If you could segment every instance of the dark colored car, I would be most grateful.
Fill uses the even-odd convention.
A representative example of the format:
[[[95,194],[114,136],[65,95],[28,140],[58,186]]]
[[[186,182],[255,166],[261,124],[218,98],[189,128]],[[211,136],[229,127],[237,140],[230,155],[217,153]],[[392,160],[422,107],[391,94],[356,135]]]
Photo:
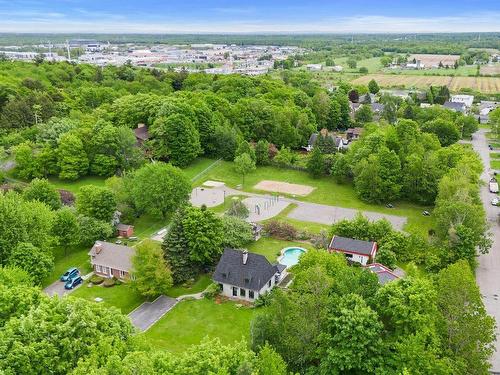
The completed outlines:
[[[74,267],[69,269],[60,277],[60,281],[67,281],[79,275],[79,270],[76,268]]]
[[[75,287],[83,282],[83,280],[80,276],[76,276],[75,278],[70,279],[66,282],[64,287],[69,290],[75,288]]]

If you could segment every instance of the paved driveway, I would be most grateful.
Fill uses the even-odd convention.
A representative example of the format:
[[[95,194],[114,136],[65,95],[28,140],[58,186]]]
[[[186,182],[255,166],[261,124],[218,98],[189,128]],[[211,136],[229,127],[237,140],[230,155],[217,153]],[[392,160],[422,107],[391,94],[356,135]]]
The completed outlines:
[[[79,285],[75,288],[71,290],[66,290],[64,287],[65,283],[61,281],[58,280],[48,286],[44,289],[44,292],[51,297],[57,294],[60,298],[61,297],[70,293],[77,289],[83,285],[83,283]]]
[[[326,205],[294,201],[298,206],[288,214],[288,217],[296,220],[319,223],[328,225],[343,219],[353,219],[359,211],[359,210]],[[402,230],[407,220],[406,217],[384,214],[368,211],[361,211],[365,216],[371,220],[378,220],[384,218],[388,220],[397,230]]]
[[[474,138],[472,144],[475,150],[482,158],[484,166],[484,171],[481,177],[486,184],[480,188],[481,197],[490,224],[493,243],[489,253],[479,257],[479,266],[476,272],[476,279],[482,293],[484,303],[489,314],[493,316],[496,320],[498,325],[500,325],[500,225],[497,221],[498,213],[500,213],[500,208],[491,205],[490,201],[496,195],[489,192],[488,182],[493,171],[490,170],[490,163],[489,150],[487,146],[488,142],[485,136],[486,129],[481,129],[474,134]],[[496,351],[491,360],[493,372],[500,372],[500,349],[499,344],[500,326],[497,327],[497,336]]]
[[[141,331],[145,331],[155,323],[166,313],[178,303],[177,299],[165,296],[162,295],[152,302],[146,302],[141,305],[130,313],[129,317],[132,323],[135,327]]]

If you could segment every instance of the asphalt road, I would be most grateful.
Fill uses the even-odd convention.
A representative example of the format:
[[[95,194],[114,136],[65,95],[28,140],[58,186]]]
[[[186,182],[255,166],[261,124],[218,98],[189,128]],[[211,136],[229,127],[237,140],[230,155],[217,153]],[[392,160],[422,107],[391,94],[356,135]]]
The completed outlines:
[[[481,197],[490,224],[493,243],[489,253],[479,257],[479,266],[476,272],[476,279],[482,293],[485,306],[489,314],[493,316],[497,322],[497,339],[496,346],[497,350],[494,354],[491,360],[492,367],[491,372],[500,372],[500,342],[499,338],[500,332],[500,224],[498,221],[498,215],[500,212],[500,207],[496,207],[490,204],[492,198],[497,196],[489,192],[488,183],[493,172],[490,168],[490,159],[489,155],[488,142],[485,135],[487,129],[481,129],[474,134],[472,142],[474,150],[481,156],[484,166],[484,171],[481,177],[485,184],[481,189]]]

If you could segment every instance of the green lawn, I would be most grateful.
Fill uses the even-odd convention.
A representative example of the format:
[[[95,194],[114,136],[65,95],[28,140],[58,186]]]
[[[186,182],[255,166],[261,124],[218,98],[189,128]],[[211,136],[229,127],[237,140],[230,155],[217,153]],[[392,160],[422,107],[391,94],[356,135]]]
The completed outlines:
[[[274,167],[267,166],[265,167],[259,167],[253,172],[246,176],[243,190],[251,192],[264,193],[253,187],[261,180],[274,180],[307,185],[314,186],[315,190],[307,196],[303,197],[295,197],[297,200],[363,210],[371,211],[408,217],[408,223],[405,229],[409,231],[418,231],[425,234],[433,226],[433,221],[432,217],[426,217],[422,216],[422,210],[430,210],[429,208],[406,202],[392,202],[396,208],[389,209],[382,205],[371,204],[363,202],[357,197],[352,184],[339,184],[331,177],[324,177],[317,179],[312,178],[309,174],[305,172]],[[199,179],[195,184],[200,184],[207,180],[214,180],[223,181],[229,186],[234,188],[242,182],[241,176],[235,172],[232,162],[222,161],[219,164],[207,172],[202,179]],[[317,230],[321,228],[314,228]]]
[[[124,315],[129,313],[145,301],[145,298],[132,289],[128,284],[124,283],[120,285],[116,285],[111,287],[105,287],[98,285],[94,285],[88,288],[89,283],[87,282],[70,294],[72,296],[82,298],[95,303],[95,298],[99,297],[103,299],[103,302],[98,302],[108,306],[113,306],[119,308]]]
[[[187,177],[191,179],[192,180],[201,178],[203,176],[202,172],[208,168],[213,165],[215,166],[217,163],[217,161],[212,159],[208,159],[203,157],[201,157],[196,159],[196,160],[183,170]]]
[[[492,169],[495,169],[500,170],[500,160],[490,160],[490,165]]]
[[[191,285],[185,283],[180,285],[172,286],[166,294],[171,297],[178,297],[182,295],[199,293],[205,290],[212,282],[210,275],[204,274],[198,277]]]
[[[496,159],[500,158],[500,153],[490,153],[490,158]]]
[[[134,236],[137,236],[140,240],[148,238],[159,230],[164,227],[168,224],[168,220],[164,220],[155,218],[149,215],[145,214],[135,220],[133,224],[134,226]]]
[[[418,70],[408,69],[384,69],[383,72],[385,73],[392,74],[413,75],[422,76],[426,75],[453,76],[475,76],[477,72],[477,68],[474,64],[473,66],[460,66],[456,69],[452,68],[447,69],[443,68],[422,69]]]
[[[219,338],[223,344],[228,345],[249,337],[250,322],[256,310],[244,307],[237,308],[235,302],[226,302],[219,304],[207,299],[182,301],[164,316],[142,336],[155,348],[179,353],[185,351],[190,345],[199,344],[204,337]]]
[[[48,179],[56,188],[68,190],[76,194],[82,186],[88,185],[103,186],[105,182],[106,178],[93,176],[84,177],[79,179],[75,181],[62,180],[58,178],[52,177]]]
[[[88,254],[89,248],[85,247],[71,248],[66,249],[67,254],[65,255],[65,247],[55,247],[53,251],[55,266],[52,272],[43,280],[42,285],[44,287],[59,279],[60,276],[68,269],[72,267],[77,267],[83,275],[91,271]]]
[[[288,247],[301,247],[307,249],[311,249],[313,248],[312,244],[292,241],[281,240],[269,237],[262,237],[257,241],[250,244],[247,249],[251,252],[263,255],[271,262],[276,262],[277,258],[281,253],[281,249]]]

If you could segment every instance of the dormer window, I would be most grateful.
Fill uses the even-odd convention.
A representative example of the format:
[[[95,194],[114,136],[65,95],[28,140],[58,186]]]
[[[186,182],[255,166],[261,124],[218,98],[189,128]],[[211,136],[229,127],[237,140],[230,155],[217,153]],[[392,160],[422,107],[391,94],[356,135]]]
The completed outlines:
[[[250,279],[249,278],[245,278],[244,281],[247,285],[250,281]]]
[[[226,273],[222,273],[222,276],[223,278],[227,278],[227,274]]]

